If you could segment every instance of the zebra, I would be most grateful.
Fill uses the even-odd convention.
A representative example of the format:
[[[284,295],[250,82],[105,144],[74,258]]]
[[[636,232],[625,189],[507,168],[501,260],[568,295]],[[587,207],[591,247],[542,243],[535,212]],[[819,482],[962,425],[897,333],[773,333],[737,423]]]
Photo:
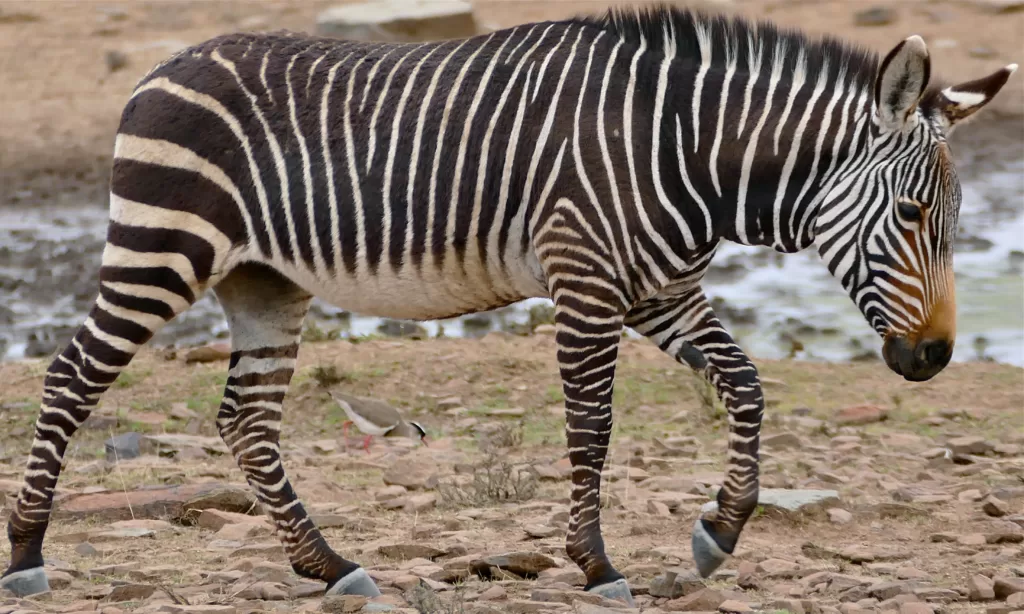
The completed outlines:
[[[728,409],[728,458],[717,500],[695,520],[690,542],[696,567],[707,578],[732,554],[758,499],[758,436],[765,404],[756,368],[721,324],[700,285],[709,263],[723,240],[791,253],[813,246],[881,339],[887,367],[910,382],[929,380],[949,363],[956,335],[952,249],[962,195],[947,140],[953,128],[987,104],[1005,84],[1017,65],[957,86],[932,85],[928,50],[919,35],[903,39],[883,57],[833,38],[818,39],[765,22],[663,7],[515,26],[465,39],[409,44],[341,41],[283,32],[224,35],[182,50],[143,76],[124,108],[116,138],[110,184],[110,217],[95,303],[73,340],[49,365],[23,485],[8,524],[12,558],[1,585],[20,595],[46,590],[42,546],[66,445],[109,386],[154,333],[211,288],[227,314],[232,346],[228,379],[215,423],[277,531],[296,574],[325,582],[327,594],[380,594],[366,570],[333,551],[306,512],[281,466],[279,442],[284,398],[296,363],[302,323],[314,295],[365,315],[421,320],[446,318],[502,306],[530,297],[548,297],[555,306],[557,358],[563,385],[572,487],[566,554],[586,573],[586,590],[632,603],[630,589],[605,552],[600,525],[600,485],[612,427],[612,393],[619,340],[628,326],[710,381]]]

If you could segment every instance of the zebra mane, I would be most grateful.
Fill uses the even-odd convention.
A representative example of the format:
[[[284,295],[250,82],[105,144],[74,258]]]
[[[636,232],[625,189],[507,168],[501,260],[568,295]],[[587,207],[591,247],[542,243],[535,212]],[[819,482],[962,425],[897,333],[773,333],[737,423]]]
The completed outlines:
[[[828,36],[815,40],[798,30],[782,28],[768,21],[755,22],[736,16],[716,15],[664,5],[640,8],[614,8],[599,16],[579,17],[573,21],[600,27],[615,34],[628,44],[637,45],[645,44],[651,52],[676,55],[680,60],[701,63],[701,38],[707,46],[710,41],[711,67],[725,68],[729,57],[736,57],[738,70],[750,69],[749,63],[759,46],[763,51],[761,66],[768,69],[779,56],[784,63],[783,74],[792,74],[801,50],[805,59],[808,80],[814,79],[827,70],[826,78],[832,82],[839,78],[853,82],[859,87],[872,88],[879,63],[878,54],[863,47]]]

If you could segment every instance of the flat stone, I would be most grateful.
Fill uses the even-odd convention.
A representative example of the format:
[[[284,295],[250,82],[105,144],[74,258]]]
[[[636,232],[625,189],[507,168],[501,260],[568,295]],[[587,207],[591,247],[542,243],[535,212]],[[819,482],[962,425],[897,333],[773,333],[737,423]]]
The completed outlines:
[[[92,531],[67,535],[55,536],[53,539],[59,543],[75,543],[88,542],[93,544],[104,543],[117,542],[142,538],[156,538],[156,532],[150,529],[138,528],[121,528],[123,529],[101,530]]]
[[[934,609],[932,606],[925,603],[915,601],[913,602],[908,602],[900,604],[899,611],[900,614],[934,614]]]
[[[178,486],[153,488],[122,492],[112,492],[75,496],[55,502],[54,518],[75,520],[88,518],[108,521],[127,520],[134,518],[166,519],[183,517],[186,510],[197,505],[203,506],[205,500],[211,508],[219,502],[223,506],[229,503],[228,499],[237,499],[236,503],[230,511],[245,511],[255,505],[255,498],[249,490],[227,484],[204,483]],[[243,509],[237,509],[242,501],[248,501]],[[225,497],[225,493],[232,493],[232,497]]]
[[[433,467],[426,463],[409,460],[400,460],[390,467],[383,476],[383,480],[386,485],[396,486],[402,486],[409,490],[422,490],[434,488],[437,484],[437,478]]]
[[[61,590],[70,587],[74,579],[74,577],[69,573],[63,571],[50,569],[45,569],[45,574],[51,590]]]
[[[884,600],[891,599],[899,595],[910,592],[908,585],[904,582],[882,582],[869,587],[868,590],[870,596],[880,600]]]
[[[839,501],[839,493],[834,490],[800,490],[778,489],[762,489],[759,494],[758,504],[767,507],[772,507],[788,511],[801,511],[806,508],[826,503]]]
[[[971,455],[984,455],[993,452],[993,445],[980,436],[964,436],[950,439],[945,446],[956,456]]]
[[[317,16],[316,27],[319,34],[349,40],[414,42],[463,38],[476,35],[477,29],[470,2],[458,0],[380,0],[373,2],[366,2],[342,5],[322,12]]]
[[[407,560],[418,558],[433,560],[445,554],[445,551],[428,545],[421,544],[399,543],[379,546],[376,551],[386,557],[394,559]]]
[[[860,11],[855,14],[854,23],[858,26],[882,26],[891,24],[896,22],[898,18],[898,14],[896,10],[888,7],[876,7],[869,9]]]
[[[104,599],[111,602],[132,601],[139,601],[147,599],[156,592],[157,587],[145,584],[124,584],[115,586]]]
[[[840,508],[829,508],[827,511],[830,521],[834,524],[845,525],[853,521],[853,515],[849,512]]]
[[[196,520],[196,523],[199,527],[215,531],[218,531],[228,525],[239,524],[252,524],[263,525],[270,529],[270,524],[266,517],[260,516],[255,516],[225,511],[211,508],[202,510]]]
[[[547,569],[557,566],[556,561],[549,556],[538,552],[520,551],[488,556],[483,558],[474,563],[473,567],[486,566],[491,566],[523,576],[534,576]]]
[[[776,434],[761,437],[760,444],[766,448],[771,449],[787,449],[800,447],[802,443],[801,439],[796,434],[789,432],[784,432]]]
[[[945,603],[949,603],[954,601],[958,601],[961,597],[959,593],[949,589],[934,587],[918,588],[913,591],[915,596],[928,602]]]
[[[160,612],[168,614],[237,614],[238,610],[234,605],[216,605],[212,604],[198,605],[187,605],[165,604],[160,606]]]
[[[434,493],[421,493],[404,497],[404,501],[402,509],[406,512],[411,513],[419,512],[430,509],[436,506],[438,496]]]
[[[220,361],[229,359],[231,355],[231,346],[227,343],[215,343],[190,349],[185,354],[184,359],[187,364],[196,363],[207,363]]]
[[[704,583],[696,573],[686,570],[669,570],[650,581],[649,594],[654,597],[661,597],[675,599],[692,594],[705,588]]]
[[[238,610],[234,605],[216,605],[212,604],[198,605],[187,605],[165,604],[160,606],[160,614],[237,614]]]
[[[971,601],[989,601],[995,599],[994,582],[989,578],[978,574],[971,577],[968,582],[968,596]]]
[[[226,525],[216,532],[213,537],[216,540],[244,542],[256,537],[271,533],[267,527],[251,523],[238,523]]]
[[[747,603],[730,599],[723,602],[718,606],[718,611],[729,614],[731,613],[744,614],[749,612],[753,612],[753,608]]]
[[[994,517],[1001,517],[1010,513],[1011,509],[1008,503],[990,495],[983,503],[982,510],[988,515]]]
[[[1006,599],[1011,595],[1017,593],[1024,593],[1024,578],[1019,578],[1007,576],[996,576],[993,581],[994,594],[997,599]]]
[[[672,612],[694,612],[692,611],[705,612],[716,611],[727,599],[722,592],[712,589],[705,588],[686,596],[666,602],[661,606],[665,611]]]
[[[151,453],[153,450],[152,446],[145,445],[145,436],[139,433],[124,433],[115,436],[105,441],[104,444],[105,453],[107,462],[115,463],[120,461],[133,459],[145,454]]]
[[[565,533],[565,530],[559,528],[541,524],[528,524],[523,527],[524,531],[530,538],[539,539],[554,537]]]
[[[220,437],[211,437],[178,433],[165,433],[163,434],[149,435],[145,436],[146,441],[154,445],[158,454],[167,457],[183,457],[187,452],[191,454],[191,458],[202,458],[207,454],[217,456],[222,456],[231,453]]]
[[[367,597],[359,595],[331,595],[325,597],[321,603],[319,611],[331,614],[348,614],[358,612],[368,603]]]
[[[769,558],[757,564],[755,568],[757,572],[762,574],[777,575],[781,576],[798,570],[800,567],[797,563],[783,559],[773,558]]]
[[[493,601],[506,600],[508,596],[506,590],[500,585],[493,585],[478,595],[477,599],[481,601]]]
[[[887,418],[887,411],[882,407],[875,405],[857,405],[843,408],[837,411],[834,416],[834,419],[837,424],[846,426],[870,424],[882,421]]]
[[[596,604],[601,603],[604,599],[602,596],[580,590],[555,588],[551,587],[536,587],[531,592],[530,599],[535,602],[554,603],[560,603],[571,605],[577,602]]]
[[[968,534],[958,535],[956,538],[956,542],[962,545],[973,546],[983,545],[987,543],[986,535],[978,533],[970,533]]]

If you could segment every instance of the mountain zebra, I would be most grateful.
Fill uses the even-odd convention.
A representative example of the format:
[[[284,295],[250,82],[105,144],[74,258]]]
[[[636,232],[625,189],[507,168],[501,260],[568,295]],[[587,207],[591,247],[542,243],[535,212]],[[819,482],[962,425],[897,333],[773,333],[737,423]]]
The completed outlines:
[[[588,590],[632,602],[627,585],[605,554],[599,521],[599,486],[612,425],[611,401],[618,342],[627,325],[711,380],[729,410],[728,464],[716,508],[697,520],[691,540],[697,568],[706,577],[732,552],[758,497],[758,436],[764,404],[756,369],[719,323],[699,284],[721,240],[793,252],[813,245],[881,337],[887,366],[910,381],[928,380],[948,364],[955,336],[952,249],[961,194],[946,138],[953,126],[990,102],[1017,66],[962,85],[929,89],[930,63],[923,39],[913,35],[883,58],[832,40],[814,41],[771,25],[661,8],[516,27],[468,39],[422,44],[363,44],[284,34],[225,35],[183,51],[155,68],[139,84],[124,110],[115,145],[109,230],[96,303],[73,340],[50,365],[23,488],[8,524],[13,557],[3,585],[22,595],[46,588],[41,549],[65,447],[101,395],[154,332],[212,287],[231,327],[233,352],[217,426],[276,527],[297,574],[326,581],[329,593],[379,594],[365,570],[333,552],[305,512],[283,470],[278,445],[283,400],[295,365],[302,321],[314,294],[358,313],[409,319],[443,318],[498,307],[529,297],[550,297],[555,304],[557,353],[564,389],[573,486],[567,553],[586,573]]]

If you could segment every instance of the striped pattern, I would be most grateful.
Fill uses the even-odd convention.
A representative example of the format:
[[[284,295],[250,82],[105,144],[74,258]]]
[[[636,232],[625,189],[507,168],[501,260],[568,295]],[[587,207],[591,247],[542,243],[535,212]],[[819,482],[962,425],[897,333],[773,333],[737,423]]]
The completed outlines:
[[[301,325],[312,295],[360,313],[411,319],[443,318],[502,306],[527,297],[546,296],[555,301],[558,355],[564,386],[573,488],[567,552],[586,572],[589,589],[622,579],[606,557],[600,531],[600,478],[612,427],[611,403],[618,343],[624,325],[644,333],[668,353],[708,376],[729,409],[729,457],[717,514],[706,525],[721,551],[731,553],[758,497],[758,434],[764,405],[756,369],[716,318],[699,284],[720,240],[728,240],[791,252],[814,245],[890,349],[889,364],[906,376],[933,375],[947,362],[953,334],[952,244],[960,195],[944,136],[953,125],[990,100],[1013,69],[956,89],[926,90],[929,64],[920,38],[905,40],[884,60],[833,41],[815,42],[771,26],[668,10],[640,14],[613,12],[601,18],[526,25],[466,40],[403,45],[344,42],[285,34],[227,35],[183,51],[148,73],[125,107],[115,147],[108,243],[103,255],[99,299],[75,338],[50,367],[24,486],[9,524],[14,558],[8,573],[38,567],[54,488],[68,440],[138,349],[209,287],[216,291],[232,329],[233,355],[217,425],[281,535],[297,573],[333,584],[357,568],[328,547],[299,502],[281,466],[279,439],[283,400],[295,365]]]

